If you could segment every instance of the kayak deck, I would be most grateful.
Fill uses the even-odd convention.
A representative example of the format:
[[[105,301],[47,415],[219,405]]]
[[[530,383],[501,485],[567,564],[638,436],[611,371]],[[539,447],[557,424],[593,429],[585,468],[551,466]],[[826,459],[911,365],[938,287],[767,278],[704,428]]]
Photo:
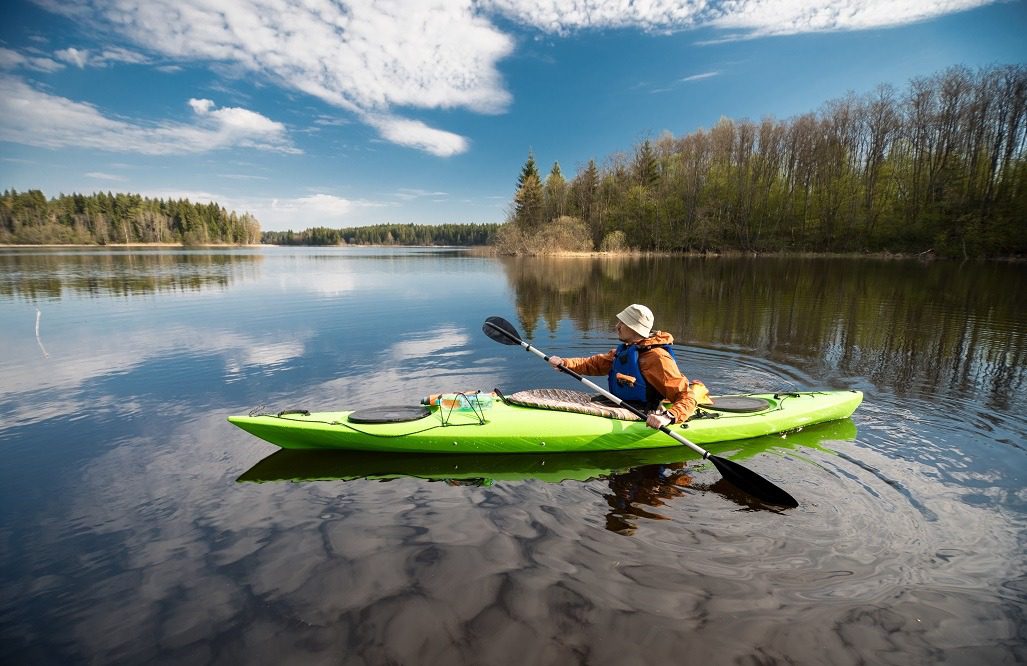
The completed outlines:
[[[422,418],[392,423],[360,423],[349,421],[352,411],[268,414],[228,417],[231,423],[260,438],[285,449],[324,449],[404,453],[519,453],[611,451],[681,446],[675,440],[639,421],[627,421],[592,415],[519,406],[497,399],[483,409],[462,410],[433,405]],[[810,425],[849,417],[863,400],[860,391],[824,391],[820,392],[753,394],[745,396],[767,400],[767,409],[748,413],[718,412],[715,407],[702,409],[710,418],[699,418],[672,427],[684,437],[699,445],[756,437],[788,431]]]

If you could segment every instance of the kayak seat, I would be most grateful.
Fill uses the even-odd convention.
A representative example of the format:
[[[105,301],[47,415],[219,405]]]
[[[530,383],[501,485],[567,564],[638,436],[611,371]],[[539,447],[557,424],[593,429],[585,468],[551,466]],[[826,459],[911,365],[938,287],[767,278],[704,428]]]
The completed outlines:
[[[378,423],[395,423],[419,420],[430,414],[429,410],[422,406],[384,406],[364,409],[352,412],[347,418],[348,422],[369,424]]]
[[[517,392],[505,397],[508,403],[526,407],[586,414],[621,420],[636,421],[640,419],[628,410],[609,403],[605,403],[595,400],[591,395],[578,391],[563,389],[542,388]]]
[[[722,396],[713,398],[712,404],[708,404],[700,405],[705,409],[719,412],[738,413],[750,413],[763,411],[771,407],[770,402],[766,399],[747,396]]]

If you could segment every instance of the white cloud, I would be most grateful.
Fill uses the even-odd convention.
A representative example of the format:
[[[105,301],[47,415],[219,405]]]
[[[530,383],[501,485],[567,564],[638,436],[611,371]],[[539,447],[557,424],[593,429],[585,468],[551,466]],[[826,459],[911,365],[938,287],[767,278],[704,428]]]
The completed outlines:
[[[239,214],[248,213],[254,216],[260,223],[262,230],[304,229],[315,226],[326,226],[335,227],[346,226],[346,218],[361,209],[385,207],[393,204],[361,199],[349,199],[325,193],[317,193],[300,197],[251,197],[241,198],[209,191],[183,190],[155,190],[151,189],[138,192],[143,196],[156,199],[173,200],[185,199],[197,203],[216,203]]]
[[[814,4],[800,0],[620,0],[427,0],[412,3],[401,0],[234,0],[215,3],[205,0],[35,0],[50,11],[72,17],[101,34],[112,31],[146,51],[181,61],[198,61],[239,72],[255,72],[287,88],[309,94],[349,112],[378,131],[384,140],[444,157],[467,151],[468,138],[397,114],[397,109],[466,109],[481,113],[502,113],[512,101],[496,66],[514,50],[514,38],[497,28],[497,19],[560,35],[576,30],[617,28],[668,31],[706,27],[723,30],[729,39],[819,31],[869,29],[918,21],[991,3],[996,0],[831,0]],[[144,62],[145,56],[123,49],[107,49],[95,54],[68,47],[58,53],[78,67],[109,62]],[[34,67],[61,66],[53,60]],[[0,53],[0,63],[13,57]]]
[[[344,198],[334,196],[325,194],[317,194],[312,196],[304,197],[293,200],[293,210],[300,209],[320,215],[331,217],[338,217],[343,216],[351,210],[353,206],[353,202]]]
[[[482,0],[481,5],[521,23],[552,33],[561,33],[584,28],[627,28],[660,29],[693,27],[702,17],[703,11],[708,3],[702,0],[674,0],[666,1],[660,0],[611,2],[604,0]]]
[[[736,2],[726,2],[712,7],[705,22],[713,27],[746,31],[742,36],[751,37],[769,35],[782,35],[811,32],[859,30],[894,26],[914,22],[990,4],[995,0],[909,0],[902,2],[891,0],[833,0],[828,2],[810,3],[799,0],[741,0]]]
[[[366,121],[379,130],[382,137],[391,142],[402,145],[419,149],[441,157],[446,157],[465,152],[470,143],[463,137],[453,133],[432,128],[419,121],[391,116],[366,116]]]
[[[80,68],[84,68],[88,62],[88,52],[73,48],[66,49],[55,51],[55,56],[59,59]]]
[[[188,103],[195,113],[199,115],[204,115],[208,113],[213,106],[213,101],[206,99],[190,99]]]
[[[89,50],[70,47],[65,49],[58,50],[54,54],[58,59],[82,69],[88,66],[97,67],[103,67],[115,62],[135,64],[143,64],[148,62],[147,58],[141,54],[118,47],[107,48],[98,53],[94,53]]]
[[[95,106],[42,92],[14,77],[0,76],[0,140],[52,148],[75,147],[155,155],[198,153],[220,148],[243,147],[291,153],[299,152],[288,139],[284,125],[249,110],[231,107],[215,110],[210,100],[189,100],[199,119],[195,124],[169,123],[150,125],[105,117]]]
[[[243,67],[347,110],[379,130],[384,139],[446,157],[467,150],[468,142],[464,137],[390,114],[395,107],[430,108],[464,108],[483,113],[502,112],[511,101],[495,65],[513,50],[513,41],[480,15],[474,2],[439,0],[415,3],[399,1],[358,0],[342,3],[275,0],[211,3],[204,0],[154,0],[144,3],[127,0],[71,0],[67,2],[43,2],[49,10],[85,20],[100,30],[114,30],[141,47],[176,59],[210,61]]]
[[[720,74],[719,72],[713,71],[699,74],[693,75],[680,79],[681,82],[690,82],[702,80],[714,77]]]
[[[253,199],[234,202],[233,210],[249,210],[259,221],[263,230],[287,229],[301,229],[316,226],[324,226],[337,227],[342,225],[347,216],[357,208],[378,205],[372,202],[358,201],[323,193],[319,193],[302,197],[290,198]]]
[[[448,197],[448,193],[440,191],[431,191],[414,188],[400,188],[395,192],[394,196],[399,199],[406,201],[428,197]]]
[[[641,28],[647,30],[678,30],[702,27],[710,27],[744,31],[738,37],[743,37],[837,30],[858,30],[892,26],[918,21],[993,3],[995,0],[825,0],[816,3],[803,0],[727,0],[716,2],[701,0],[658,0],[610,2],[606,0],[480,0],[481,7],[546,32],[560,33],[589,28]]]
[[[10,70],[18,68],[23,68],[43,72],[51,72],[61,70],[66,66],[49,58],[36,56],[27,56],[7,48],[0,47],[0,70]]]
[[[93,171],[94,172],[88,172],[83,175],[88,176],[86,177],[102,180],[119,181],[123,181],[128,180],[124,176]]]
[[[266,181],[271,179],[267,176],[248,174],[227,173],[218,174],[219,177],[234,180],[243,180],[241,181],[255,180]]]

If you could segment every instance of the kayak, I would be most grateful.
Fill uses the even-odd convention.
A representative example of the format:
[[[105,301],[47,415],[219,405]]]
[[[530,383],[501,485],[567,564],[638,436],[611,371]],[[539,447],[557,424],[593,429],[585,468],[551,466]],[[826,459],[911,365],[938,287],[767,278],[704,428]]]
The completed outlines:
[[[365,480],[388,481],[409,478],[443,482],[485,485],[495,482],[537,480],[547,483],[560,483],[567,480],[586,481],[629,471],[644,466],[686,464],[697,456],[685,446],[621,451],[595,451],[575,453],[488,454],[460,453],[445,455],[430,453],[394,453],[389,455],[360,451],[318,451],[279,449],[262,459],[238,478],[237,482],[269,482],[354,481]],[[831,452],[830,443],[855,440],[858,428],[849,418],[806,427],[783,436],[779,434],[711,446],[722,454],[725,449],[734,449],[731,456],[736,462],[770,451],[812,449]]]
[[[230,422],[253,435],[285,449],[318,449],[400,453],[451,454],[557,453],[649,449],[681,446],[677,441],[637,420],[628,420],[616,409],[597,407],[598,414],[566,410],[581,407],[557,401],[551,406],[531,406],[514,400],[515,396],[475,392],[432,396],[420,406],[329,412],[296,410],[228,417]],[[671,426],[694,444],[706,444],[752,438],[795,430],[813,424],[848,418],[863,400],[861,391],[833,391],[787,392],[714,397],[711,405],[702,406],[688,423]]]

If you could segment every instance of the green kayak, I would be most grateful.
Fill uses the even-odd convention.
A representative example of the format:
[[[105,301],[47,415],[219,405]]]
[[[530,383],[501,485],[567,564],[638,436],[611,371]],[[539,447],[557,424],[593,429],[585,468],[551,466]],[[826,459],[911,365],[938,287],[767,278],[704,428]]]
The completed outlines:
[[[295,411],[228,417],[231,423],[262,439],[286,449],[322,449],[402,453],[473,453],[477,454],[589,452],[680,447],[679,443],[662,432],[646,427],[644,422],[609,416],[622,416],[616,408],[597,407],[598,413],[579,413],[579,406],[559,401],[545,406],[528,406],[509,398],[494,394],[462,393],[432,397],[425,406],[314,413]],[[700,408],[697,418],[673,428],[697,445],[745,439],[794,430],[801,427],[849,417],[863,400],[860,391],[796,392],[714,397],[712,405]]]
[[[406,478],[418,478],[423,480],[482,484],[492,482],[536,480],[548,483],[560,483],[567,480],[586,481],[628,471],[642,466],[683,464],[695,461],[698,456],[685,446],[663,448],[571,453],[490,454],[458,453],[451,454],[397,453],[387,455],[361,451],[319,451],[279,449],[262,459],[238,478],[239,482],[266,482],[347,481],[368,480],[387,481]],[[832,442],[855,440],[858,430],[850,418],[805,427],[784,436],[779,434],[712,445],[712,449],[737,461],[745,460],[769,451],[779,452],[815,449],[830,452]]]

